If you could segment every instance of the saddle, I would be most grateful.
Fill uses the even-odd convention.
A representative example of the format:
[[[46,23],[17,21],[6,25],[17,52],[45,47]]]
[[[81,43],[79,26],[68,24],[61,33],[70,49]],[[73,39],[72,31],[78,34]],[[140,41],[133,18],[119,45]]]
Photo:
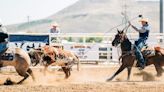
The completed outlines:
[[[141,50],[143,56],[148,58],[149,57],[154,56],[156,51],[157,50],[153,47],[148,47],[148,45],[146,43],[143,48]],[[119,61],[125,56],[130,55],[135,56],[135,52],[134,48],[135,50],[134,45],[132,45],[131,50],[132,51],[127,51],[123,52],[124,54],[119,57]],[[164,49],[163,48],[163,50],[164,50]]]
[[[144,46],[141,51],[144,57],[150,57],[155,56],[155,48],[154,47],[150,47],[146,46],[147,47]]]
[[[161,48],[160,46],[156,46],[151,48],[149,47],[142,50],[143,55],[149,57],[154,56],[156,52],[158,52],[162,55],[164,55],[164,48]]]

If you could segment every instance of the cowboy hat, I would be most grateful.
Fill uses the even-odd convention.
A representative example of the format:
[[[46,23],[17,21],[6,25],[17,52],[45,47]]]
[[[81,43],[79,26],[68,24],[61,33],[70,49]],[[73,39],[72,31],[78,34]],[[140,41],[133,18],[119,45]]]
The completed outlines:
[[[139,19],[139,22],[148,22],[148,19],[144,18],[143,17],[140,21]]]
[[[57,27],[59,26],[56,22],[51,25]]]

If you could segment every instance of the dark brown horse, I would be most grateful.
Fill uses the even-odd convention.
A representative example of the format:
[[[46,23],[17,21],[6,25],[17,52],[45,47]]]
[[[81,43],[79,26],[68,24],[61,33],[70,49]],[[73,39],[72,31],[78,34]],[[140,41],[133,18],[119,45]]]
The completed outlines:
[[[107,81],[111,81],[112,79],[126,68],[127,68],[128,74],[127,80],[131,79],[130,78],[131,70],[135,60],[136,60],[135,54],[134,53],[133,46],[129,39],[127,37],[125,32],[123,31],[125,30],[121,31],[118,30],[118,32],[115,36],[114,40],[112,42],[112,46],[116,46],[115,47],[119,45],[120,43],[121,47],[122,54],[120,58],[121,58],[122,65],[120,67],[114,75],[108,79],[107,80]],[[155,55],[149,57],[145,56],[144,57],[146,61],[146,66],[153,64],[154,65],[157,72],[157,76],[161,76],[163,71],[162,67],[164,64],[164,55],[159,52],[159,50],[155,50]]]

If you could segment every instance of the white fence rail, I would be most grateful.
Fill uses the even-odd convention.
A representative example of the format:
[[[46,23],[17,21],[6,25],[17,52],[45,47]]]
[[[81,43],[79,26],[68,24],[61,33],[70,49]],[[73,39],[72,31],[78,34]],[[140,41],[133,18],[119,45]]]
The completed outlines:
[[[20,34],[10,33],[11,37],[13,36],[11,35],[21,36],[23,35],[23,37],[28,36],[35,36],[41,37],[46,35],[49,38],[45,38],[48,39],[48,43],[51,45],[56,45],[64,47],[64,49],[66,49],[74,52],[80,57],[81,61],[106,61],[108,62],[115,61],[117,62],[120,50],[117,48],[111,46],[111,42],[115,35],[115,33],[105,33],[107,34],[101,33],[70,33],[52,34],[48,34],[50,33],[44,34],[36,34],[30,33],[26,34]],[[10,43],[10,46],[13,47],[18,47],[22,48],[26,50],[29,50],[29,48],[37,48],[37,47],[45,45],[46,44],[44,39],[43,43],[42,41],[38,42],[38,41],[39,40],[35,41],[36,39],[35,38],[31,40],[28,41],[28,39],[26,40],[21,40],[21,38],[19,38],[20,40],[13,42]],[[151,46],[160,45],[164,47],[164,34],[156,33],[150,33],[150,35],[147,43]],[[138,34],[136,33],[127,33],[128,37],[133,43],[134,41],[134,40],[138,38]],[[163,42],[160,41],[163,40]]]

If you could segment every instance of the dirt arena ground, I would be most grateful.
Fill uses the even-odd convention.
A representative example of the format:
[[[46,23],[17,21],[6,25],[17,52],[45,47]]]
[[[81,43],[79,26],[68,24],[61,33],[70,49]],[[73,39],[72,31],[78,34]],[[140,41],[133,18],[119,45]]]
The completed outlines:
[[[80,71],[78,71],[74,68],[73,68],[71,77],[68,79],[64,79],[64,73],[53,69],[49,69],[50,72],[47,72],[45,77],[41,69],[33,69],[35,77],[36,77],[36,82],[33,82],[31,77],[24,82],[23,84],[19,85],[12,85],[8,86],[2,85],[6,79],[6,78],[10,77],[12,81],[17,81],[21,79],[23,77],[18,76],[16,73],[7,71],[1,71],[0,76],[0,92],[164,92],[164,76],[160,77],[161,78],[155,77],[156,73],[154,67],[148,67],[143,71],[147,71],[149,73],[149,77],[153,77],[155,79],[151,79],[148,81],[143,81],[143,75],[138,75],[135,73],[139,73],[138,69],[134,68],[133,68],[132,72],[131,79],[128,83],[126,80],[127,75],[127,71],[125,70],[120,74],[113,80],[114,81],[108,82],[104,81],[111,76],[118,68],[118,65],[82,65]]]

